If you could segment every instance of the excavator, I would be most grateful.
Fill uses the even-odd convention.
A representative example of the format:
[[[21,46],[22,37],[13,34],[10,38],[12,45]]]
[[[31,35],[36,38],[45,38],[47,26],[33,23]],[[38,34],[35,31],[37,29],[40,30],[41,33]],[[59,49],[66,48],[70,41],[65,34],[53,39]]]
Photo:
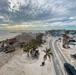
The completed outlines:
[[[15,48],[6,41],[2,41],[1,44],[2,42],[1,49],[0,47],[1,51],[5,51],[3,52],[7,53],[15,51]]]

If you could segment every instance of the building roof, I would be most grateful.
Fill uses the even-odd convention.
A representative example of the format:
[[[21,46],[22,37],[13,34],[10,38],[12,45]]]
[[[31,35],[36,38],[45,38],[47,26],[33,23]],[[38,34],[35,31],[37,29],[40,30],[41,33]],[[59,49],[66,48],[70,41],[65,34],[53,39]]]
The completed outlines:
[[[54,31],[53,34],[55,36],[59,36],[60,34],[60,32],[56,31]]]

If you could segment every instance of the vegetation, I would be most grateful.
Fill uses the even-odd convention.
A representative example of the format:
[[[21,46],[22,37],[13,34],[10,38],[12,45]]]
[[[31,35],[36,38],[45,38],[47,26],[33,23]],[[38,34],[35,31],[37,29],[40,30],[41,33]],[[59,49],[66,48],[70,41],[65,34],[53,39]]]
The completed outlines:
[[[23,51],[26,51],[27,52],[31,49],[36,50],[36,48],[42,44],[42,40],[43,34],[38,34],[36,37],[36,39],[33,39],[29,42],[27,46],[23,47]]]
[[[45,32],[47,33],[45,34],[48,34],[53,35],[53,31],[55,30],[49,30]]]
[[[46,48],[46,50],[43,50],[45,54],[43,57],[44,62],[47,58],[47,56],[50,60],[52,54],[53,57],[53,55],[50,48]]]
[[[68,47],[69,48],[68,44],[69,44],[68,40],[69,38],[67,34],[64,34],[63,37],[63,46],[64,48]]]

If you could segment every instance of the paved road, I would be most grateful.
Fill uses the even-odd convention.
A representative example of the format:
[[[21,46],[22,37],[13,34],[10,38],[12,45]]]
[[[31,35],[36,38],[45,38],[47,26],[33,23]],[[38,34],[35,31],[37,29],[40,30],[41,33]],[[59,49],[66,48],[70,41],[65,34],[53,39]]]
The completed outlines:
[[[54,46],[56,50],[56,51],[58,54],[63,64],[66,62],[67,62],[62,54],[58,48],[57,43],[57,41],[54,42]]]
[[[56,42],[58,41],[53,42],[55,43],[53,44],[52,45],[53,40],[50,40],[49,45],[49,46],[51,49],[53,54],[53,58],[54,66],[56,73],[56,75],[64,75],[61,69],[61,67],[59,63],[59,61],[56,55],[57,52],[58,56],[62,62],[63,64],[67,61],[65,59],[58,48]],[[54,48],[53,47],[54,44]],[[55,52],[56,50],[56,54]],[[67,75],[67,74],[66,73],[66,75]]]

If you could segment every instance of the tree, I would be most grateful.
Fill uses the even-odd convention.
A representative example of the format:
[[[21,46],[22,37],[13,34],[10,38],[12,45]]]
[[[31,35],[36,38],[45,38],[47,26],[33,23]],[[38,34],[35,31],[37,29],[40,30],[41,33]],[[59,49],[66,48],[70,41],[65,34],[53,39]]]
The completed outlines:
[[[68,40],[69,38],[67,34],[64,34],[63,37],[63,46],[64,48],[66,44],[67,48],[69,43]]]
[[[53,57],[53,55],[50,48],[46,48],[46,50],[43,50],[45,54],[43,57],[44,62],[47,58],[47,56],[50,60],[52,54]]]
[[[28,44],[31,50],[33,47],[34,51],[38,46],[38,43],[36,39],[32,39]]]
[[[42,38],[44,34],[40,33],[42,34],[37,35],[36,38],[38,46],[40,46],[42,43]]]
[[[68,34],[69,34],[70,30],[66,30],[65,33]]]
[[[35,39],[30,40],[27,46],[25,47],[23,47],[23,51],[28,52],[29,52],[30,49],[36,50],[38,46],[40,46],[42,44],[42,40],[43,34],[41,34],[43,33],[39,34],[35,37],[37,38]]]

